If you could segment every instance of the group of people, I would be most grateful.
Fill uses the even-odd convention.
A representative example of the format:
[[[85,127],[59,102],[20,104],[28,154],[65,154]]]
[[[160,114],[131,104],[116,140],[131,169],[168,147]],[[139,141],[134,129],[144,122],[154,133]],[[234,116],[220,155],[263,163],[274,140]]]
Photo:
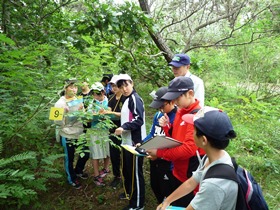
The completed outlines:
[[[73,99],[78,101],[76,80],[67,80],[64,87],[64,94],[54,106],[65,109],[64,119],[55,123],[60,126],[59,133],[60,139],[65,151],[65,166],[68,182],[77,189],[81,187],[78,178],[85,178],[89,177],[84,171],[86,161],[91,157],[93,162],[94,176],[94,183],[99,186],[104,186],[103,178],[110,172],[109,168],[110,156],[114,177],[111,186],[115,187],[121,180],[121,171],[124,178],[124,193],[120,194],[120,199],[126,199],[130,202],[123,210],[143,210],[145,205],[145,184],[143,172],[143,165],[144,157],[135,155],[119,146],[123,144],[134,146],[138,146],[156,135],[164,135],[180,141],[181,145],[173,148],[155,149],[146,150],[150,163],[150,184],[159,205],[157,209],[165,210],[169,205],[184,207],[188,209],[212,209],[231,210],[235,209],[237,194],[237,184],[231,180],[219,179],[203,179],[204,175],[211,166],[220,163],[225,163],[233,167],[228,153],[224,150],[229,143],[230,139],[236,136],[228,116],[219,109],[204,106],[204,83],[200,78],[190,73],[190,57],[185,54],[176,54],[169,64],[172,68],[175,78],[169,82],[168,87],[162,87],[150,94],[154,98],[150,106],[158,111],[154,115],[152,126],[148,135],[146,134],[144,102],[135,90],[132,78],[126,74],[115,75],[105,84],[109,84],[113,93],[108,99],[104,87],[100,82],[96,82],[89,88],[87,82],[83,83],[82,92],[83,100],[79,103],[72,103]],[[89,146],[90,154],[85,153],[78,158],[75,169],[73,165],[74,160],[75,144],[81,135],[89,132],[91,142]],[[102,127],[100,117],[99,116],[109,114],[116,116],[111,119],[114,125],[109,130],[109,136],[110,141],[99,141],[108,137],[108,132]],[[94,116],[90,122],[81,122],[74,113],[80,110],[87,112]],[[99,162],[103,158],[103,168],[99,171]],[[121,159],[123,164],[120,170]],[[121,136],[121,140],[117,136]]]

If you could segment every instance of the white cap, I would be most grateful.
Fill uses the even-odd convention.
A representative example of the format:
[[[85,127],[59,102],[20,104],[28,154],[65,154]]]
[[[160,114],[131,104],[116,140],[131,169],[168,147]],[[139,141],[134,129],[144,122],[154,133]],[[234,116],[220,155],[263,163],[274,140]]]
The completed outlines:
[[[104,85],[103,87],[102,83],[98,82],[96,82],[91,86],[91,90],[95,90],[100,91],[104,90]]]
[[[118,80],[119,75],[114,75],[109,82],[110,83],[116,84],[116,83]]]
[[[117,79],[116,82],[116,83],[120,80],[128,80],[133,81],[129,75],[127,74],[119,74]]]

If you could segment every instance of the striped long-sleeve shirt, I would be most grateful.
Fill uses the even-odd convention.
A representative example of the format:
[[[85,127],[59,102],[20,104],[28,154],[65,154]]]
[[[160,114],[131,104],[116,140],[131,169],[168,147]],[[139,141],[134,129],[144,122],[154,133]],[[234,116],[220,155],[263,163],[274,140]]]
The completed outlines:
[[[134,145],[141,142],[146,136],[145,114],[144,105],[142,98],[137,94],[135,90],[133,90],[130,96],[128,96],[123,105],[121,111],[121,126],[124,130],[122,134],[122,144],[133,145]]]

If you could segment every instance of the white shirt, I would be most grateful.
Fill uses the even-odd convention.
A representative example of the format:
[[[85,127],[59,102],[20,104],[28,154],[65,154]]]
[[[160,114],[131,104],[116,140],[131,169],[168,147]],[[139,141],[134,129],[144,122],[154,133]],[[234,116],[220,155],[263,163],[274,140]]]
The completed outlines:
[[[204,107],[204,101],[205,93],[204,84],[203,80],[198,77],[195,75],[193,75],[189,70],[185,76],[186,77],[187,77],[191,78],[194,84],[194,94],[195,98],[199,100],[201,108],[202,107]]]

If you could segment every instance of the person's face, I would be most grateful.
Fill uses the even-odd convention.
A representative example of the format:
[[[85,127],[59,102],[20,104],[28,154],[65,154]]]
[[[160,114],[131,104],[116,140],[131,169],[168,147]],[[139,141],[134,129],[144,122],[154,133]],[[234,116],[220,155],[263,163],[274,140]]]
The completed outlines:
[[[111,82],[112,91],[116,94],[120,92],[120,89],[116,86],[118,85],[116,85],[112,83]]]
[[[74,97],[77,93],[78,88],[75,84],[71,84],[65,89],[65,93],[67,97]]]
[[[202,136],[198,137],[196,134],[197,130],[196,132],[196,128],[194,125],[194,134],[193,132],[194,141],[197,147],[201,147],[201,140],[202,142],[201,138],[204,138]]]
[[[93,98],[98,101],[103,101],[104,99],[104,94],[100,91],[94,91],[93,94]]]
[[[164,113],[168,113],[172,111],[174,107],[174,102],[172,101],[164,101],[164,103],[162,107],[161,106],[160,111]]]
[[[88,87],[88,83],[87,82],[83,82],[81,88],[83,90],[84,90]]]
[[[175,77],[181,76],[185,76],[190,66],[191,65],[186,65],[184,66],[178,67],[172,66],[172,70]]]
[[[207,138],[203,135],[197,136],[197,130],[195,126],[194,127],[194,134],[193,132],[194,141],[197,147],[201,148],[205,150],[207,153],[207,148],[208,142]]]
[[[123,84],[120,88],[121,91],[124,96],[128,96],[132,93],[133,89],[133,83],[132,83],[128,81],[125,81],[127,82]]]
[[[180,108],[187,108],[191,103],[192,105],[193,99],[193,92],[194,91],[190,90],[189,91],[185,93],[180,95],[179,97],[174,100],[175,104]]]

